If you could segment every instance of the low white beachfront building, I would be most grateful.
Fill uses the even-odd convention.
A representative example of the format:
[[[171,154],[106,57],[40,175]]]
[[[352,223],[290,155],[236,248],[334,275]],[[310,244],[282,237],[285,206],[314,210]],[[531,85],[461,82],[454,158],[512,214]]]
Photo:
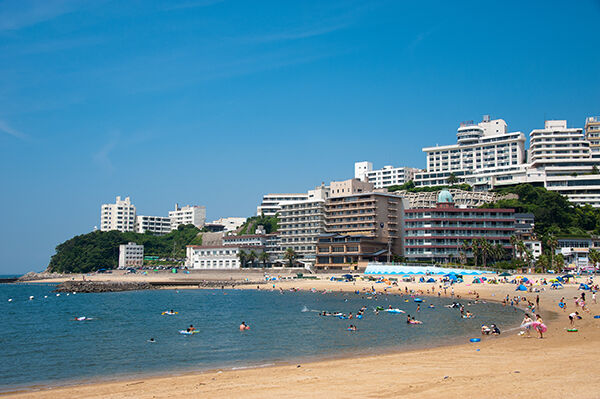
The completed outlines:
[[[240,245],[226,245],[204,246],[189,245],[186,249],[186,267],[194,269],[238,269],[242,267],[239,256],[240,251],[248,253],[253,250],[257,255],[263,252],[263,247],[258,246]],[[258,266],[258,258],[254,261]]]
[[[139,245],[134,242],[130,242],[127,244],[123,244],[119,246],[119,262],[118,267],[121,268],[134,267],[138,267],[143,265],[144,253],[144,245]]]

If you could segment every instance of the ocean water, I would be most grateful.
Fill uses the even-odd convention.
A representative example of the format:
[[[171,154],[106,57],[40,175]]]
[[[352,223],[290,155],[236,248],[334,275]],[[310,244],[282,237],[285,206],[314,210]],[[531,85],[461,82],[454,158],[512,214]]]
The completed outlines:
[[[446,344],[467,342],[469,338],[478,336],[481,323],[496,323],[501,329],[517,326],[523,316],[521,312],[492,303],[476,304],[466,307],[477,316],[473,319],[462,319],[458,310],[445,308],[452,300],[448,298],[426,298],[418,314],[413,299],[392,295],[369,300],[364,295],[332,293],[254,291],[250,290],[166,290],[92,294],[54,294],[52,284],[0,284],[0,391],[43,385],[58,385],[102,379],[115,379],[140,375],[261,366],[281,362],[296,362],[341,356],[384,353],[390,351]],[[322,317],[317,312],[323,310],[355,313],[363,305],[369,307],[363,319],[343,320],[336,317]],[[375,306],[401,308],[421,321],[423,325],[408,325],[404,314],[373,313]],[[187,328],[191,323],[201,332],[191,336],[178,334],[179,330]],[[240,332],[238,327],[242,320],[252,327],[250,331]],[[177,311],[177,315],[167,316],[160,313],[170,309]],[[91,321],[72,321],[77,316],[87,316]],[[359,327],[357,332],[346,331],[350,323]],[[435,309],[428,309],[428,304],[435,304]],[[157,343],[146,342],[153,337]]]

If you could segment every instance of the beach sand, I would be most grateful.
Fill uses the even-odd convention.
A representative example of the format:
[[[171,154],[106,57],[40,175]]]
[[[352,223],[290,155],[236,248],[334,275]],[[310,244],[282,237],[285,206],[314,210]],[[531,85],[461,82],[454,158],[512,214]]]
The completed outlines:
[[[593,319],[593,315],[600,314],[600,306],[587,302],[592,312],[583,314],[583,320],[577,321],[578,332],[568,332],[568,312],[560,312],[556,302],[563,296],[567,299],[568,311],[574,310],[573,297],[579,295],[578,284],[568,284],[561,291],[547,290],[540,293],[541,313],[549,327],[542,340],[533,331],[530,338],[517,336],[517,331],[507,332],[500,337],[482,337],[481,343],[469,343],[466,336],[464,345],[440,347],[397,353],[374,353],[369,356],[239,370],[218,370],[210,372],[170,376],[141,378],[112,382],[103,382],[26,392],[9,393],[5,397],[32,398],[174,398],[182,397],[205,398],[259,398],[280,397],[284,398],[345,397],[390,398],[510,398],[534,397],[551,398],[600,398],[599,360],[600,356],[600,319]],[[474,297],[468,293],[476,289],[482,300],[500,301],[504,296],[524,295],[534,302],[536,293],[515,292],[515,285],[467,284],[455,285],[455,293],[463,303]],[[288,296],[290,288],[353,291],[373,286],[381,292],[385,285],[368,282],[344,283],[327,281],[322,274],[322,280],[289,280],[275,283],[276,289],[283,289]],[[133,276],[103,275],[91,279],[134,280],[148,281],[152,276]],[[433,285],[399,282],[399,286],[388,288],[393,293],[405,288],[425,290]],[[195,274],[165,276],[162,279],[199,278]],[[250,273],[247,278],[260,280],[263,274]],[[478,331],[474,331],[472,337],[480,337]]]

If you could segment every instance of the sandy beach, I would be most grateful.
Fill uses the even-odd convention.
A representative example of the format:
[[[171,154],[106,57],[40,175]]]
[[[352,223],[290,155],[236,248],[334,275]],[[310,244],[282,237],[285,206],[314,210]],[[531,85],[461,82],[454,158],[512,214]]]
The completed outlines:
[[[270,397],[309,398],[325,395],[329,397],[410,398],[515,398],[533,395],[548,398],[596,398],[600,396],[600,380],[594,376],[600,371],[598,360],[600,353],[600,320],[591,316],[600,313],[600,305],[592,304],[588,297],[589,313],[585,312],[582,320],[575,322],[579,332],[566,332],[569,325],[568,312],[560,311],[557,305],[559,299],[564,296],[567,300],[569,312],[574,310],[573,297],[579,295],[578,284],[567,284],[564,289],[539,291],[541,313],[549,329],[540,340],[533,331],[530,338],[516,335],[518,331],[507,332],[499,337],[483,337],[481,343],[469,343],[466,336],[464,345],[440,347],[397,353],[374,353],[369,356],[279,365],[273,367],[237,370],[216,370],[211,372],[159,377],[139,378],[114,382],[103,382],[26,392],[7,393],[4,397],[35,398],[75,397],[80,398],[161,398],[194,397],[229,398],[233,397],[260,398]],[[224,279],[258,281],[264,280],[262,273],[235,273],[224,278],[222,273],[212,274],[165,274],[144,276],[115,274],[86,276],[86,280],[147,281],[151,279],[165,279],[188,282],[192,279]],[[275,282],[275,289],[289,292],[290,288],[343,291],[363,290],[372,286],[381,292],[385,285],[364,281],[349,283],[327,281],[327,275],[319,275],[320,280],[287,280]],[[515,292],[514,284],[468,284],[472,279],[467,277],[467,283],[455,285],[455,293],[463,302],[474,297],[472,292],[476,290],[482,300],[499,301],[507,295],[523,295],[534,301],[537,293]],[[426,291],[432,284],[407,283],[399,282],[397,287],[389,286],[388,291],[396,293],[405,288]],[[473,337],[479,337],[478,331],[473,331]],[[273,289],[271,284],[260,289]],[[543,277],[536,275],[533,280]]]

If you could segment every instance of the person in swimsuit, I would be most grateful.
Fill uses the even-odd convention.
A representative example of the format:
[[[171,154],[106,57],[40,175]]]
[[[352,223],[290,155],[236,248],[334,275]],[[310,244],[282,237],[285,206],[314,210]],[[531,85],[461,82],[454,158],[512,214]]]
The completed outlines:
[[[240,332],[241,331],[248,330],[251,328],[243,321],[242,321],[239,327]]]

